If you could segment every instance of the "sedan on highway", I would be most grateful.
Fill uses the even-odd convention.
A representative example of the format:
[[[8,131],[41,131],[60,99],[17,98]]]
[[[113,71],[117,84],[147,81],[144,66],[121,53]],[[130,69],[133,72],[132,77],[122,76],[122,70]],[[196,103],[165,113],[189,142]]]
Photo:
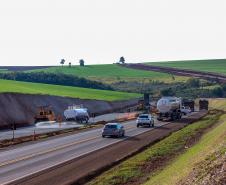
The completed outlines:
[[[102,137],[108,136],[115,137],[124,137],[125,133],[125,130],[123,126],[119,123],[109,123],[105,125],[103,130],[102,131]]]

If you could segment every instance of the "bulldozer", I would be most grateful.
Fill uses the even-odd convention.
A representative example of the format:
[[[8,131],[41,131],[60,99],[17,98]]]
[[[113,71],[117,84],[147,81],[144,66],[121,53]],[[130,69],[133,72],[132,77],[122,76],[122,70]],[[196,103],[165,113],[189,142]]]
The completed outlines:
[[[35,123],[42,121],[55,121],[56,119],[55,115],[51,107],[52,106],[39,106],[37,112],[37,113],[34,117]]]

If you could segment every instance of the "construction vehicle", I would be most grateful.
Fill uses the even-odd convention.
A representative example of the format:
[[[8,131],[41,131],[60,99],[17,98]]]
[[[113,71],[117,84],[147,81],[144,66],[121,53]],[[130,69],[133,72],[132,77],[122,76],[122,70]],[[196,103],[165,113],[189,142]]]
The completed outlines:
[[[52,106],[39,106],[38,109],[37,113],[34,118],[35,119],[35,123],[43,121],[55,121],[56,117],[55,119],[55,115],[51,107]]]
[[[185,99],[184,98],[182,103],[184,107],[189,107],[190,108],[193,113],[195,109],[195,101],[193,100]]]
[[[200,99],[199,102],[199,110],[208,110],[208,106],[209,104],[208,100],[204,99]]]
[[[181,98],[173,97],[162,97],[157,103],[157,111],[158,109],[157,115],[158,115],[157,119],[160,121],[164,119],[171,120],[171,121],[179,119],[181,119],[182,115],[181,110],[182,105],[181,107],[181,103],[182,104]]]

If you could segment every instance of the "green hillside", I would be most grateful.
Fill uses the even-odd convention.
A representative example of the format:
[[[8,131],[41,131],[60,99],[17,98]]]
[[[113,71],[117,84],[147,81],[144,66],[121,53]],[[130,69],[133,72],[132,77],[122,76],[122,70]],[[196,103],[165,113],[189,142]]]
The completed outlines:
[[[176,61],[158,62],[150,62],[149,64],[157,66],[170,67],[172,67],[184,69],[190,69],[199,71],[212,72],[223,74],[225,74],[226,76],[226,59],[216,59],[214,60],[200,60]]]
[[[46,68],[47,69],[35,70],[31,70],[34,72],[41,71],[55,73],[61,73],[73,75],[81,77],[89,78],[89,79],[108,82],[113,82],[116,80],[139,80],[144,78],[148,78],[154,80],[166,81],[170,81],[172,80],[171,75],[164,73],[155,72],[149,71],[138,70],[126,68],[115,64],[106,64],[104,65],[88,65],[84,67],[76,66],[69,67],[67,66],[62,67],[62,66]],[[184,80],[184,77],[176,77],[176,80]]]
[[[28,94],[45,94],[59,96],[71,97],[75,98],[88,99],[105,100],[109,101],[122,100],[130,99],[134,98],[139,97],[139,94],[131,93],[119,92],[115,91],[101,90],[73,87],[67,86],[53,85],[37,83],[23,82],[7,80],[0,80],[0,93],[3,92],[14,92]]]

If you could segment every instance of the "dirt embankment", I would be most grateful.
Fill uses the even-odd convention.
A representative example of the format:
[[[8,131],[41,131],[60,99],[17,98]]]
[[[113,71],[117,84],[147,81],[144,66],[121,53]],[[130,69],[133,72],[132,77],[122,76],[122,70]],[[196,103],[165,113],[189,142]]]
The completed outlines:
[[[173,74],[180,76],[184,76],[200,78],[208,80],[216,81],[221,83],[225,83],[226,81],[226,76],[221,74],[208,72],[197,71],[186,69],[181,69],[169,67],[163,67],[148,65],[143,64],[139,63],[140,64],[136,63],[138,64],[124,64],[120,66],[122,66],[130,68],[143,70],[161,72]]]
[[[132,100],[118,101],[112,102],[97,100],[80,99],[74,98],[63,97],[44,95],[31,95],[27,94],[9,93],[0,93],[0,128],[8,128],[14,121],[17,126],[23,126],[35,123],[34,122],[34,116],[36,113],[39,106],[51,105],[53,110],[56,115],[63,115],[64,110],[70,105],[75,104],[81,104],[88,109],[91,114],[94,113],[97,115],[107,113],[113,112],[122,109],[133,106],[137,104],[137,99]]]

